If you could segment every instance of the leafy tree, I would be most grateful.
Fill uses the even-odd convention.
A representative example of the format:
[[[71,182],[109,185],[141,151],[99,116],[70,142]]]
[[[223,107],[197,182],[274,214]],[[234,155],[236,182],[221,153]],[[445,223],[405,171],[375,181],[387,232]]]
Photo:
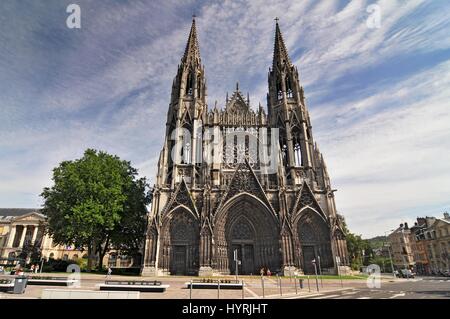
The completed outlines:
[[[380,268],[382,272],[391,272],[392,267],[390,259],[382,256],[375,256],[371,258],[370,257],[369,263],[372,264],[377,264]]]
[[[41,243],[39,242],[31,243],[31,241],[26,241],[23,246],[18,256],[18,258],[25,260],[26,261],[29,257],[31,264],[40,260],[42,254],[41,247]]]
[[[363,265],[369,265],[369,259],[374,255],[373,250],[368,240],[364,240],[361,235],[357,235],[349,231],[344,219],[341,216],[342,220],[343,229],[346,236],[347,248],[350,258],[350,262],[352,269],[357,270]]]
[[[77,247],[87,247],[88,253],[88,270],[92,268],[94,258],[98,256],[98,266],[101,270],[103,266],[102,261],[104,256],[113,246],[122,243],[131,250],[136,248],[138,243],[143,241],[146,222],[146,206],[151,201],[145,178],[137,179],[137,169],[132,167],[130,163],[105,152],[87,149],[82,158],[72,161],[65,161],[53,170],[53,179],[54,185],[50,188],[44,188],[41,195],[44,199],[43,213],[47,216],[47,231],[55,243],[65,245],[73,245]]]

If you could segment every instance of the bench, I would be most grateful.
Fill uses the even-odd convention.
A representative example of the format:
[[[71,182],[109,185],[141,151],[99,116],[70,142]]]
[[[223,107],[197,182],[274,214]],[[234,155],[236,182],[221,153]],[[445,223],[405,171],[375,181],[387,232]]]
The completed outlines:
[[[46,277],[30,276],[28,279],[28,285],[32,285],[53,286],[73,286],[77,281],[78,280],[72,279],[70,279],[66,277]]]
[[[159,281],[123,281],[111,280],[109,281],[105,281],[105,283],[99,285],[100,290],[117,291],[129,291],[150,292],[165,292],[169,285],[164,285]]]
[[[4,292],[8,292],[13,290],[14,288],[14,280],[8,279],[0,279],[0,291]]]
[[[54,289],[44,289],[42,293],[42,299],[140,299],[140,292],[136,291],[102,291],[80,290]]]
[[[194,280],[191,282],[187,282],[185,283],[188,289],[192,288],[193,289],[218,289],[219,287],[219,281],[220,283],[220,289],[227,289],[242,290],[244,286],[242,282],[231,280],[220,280],[204,279],[202,280]]]

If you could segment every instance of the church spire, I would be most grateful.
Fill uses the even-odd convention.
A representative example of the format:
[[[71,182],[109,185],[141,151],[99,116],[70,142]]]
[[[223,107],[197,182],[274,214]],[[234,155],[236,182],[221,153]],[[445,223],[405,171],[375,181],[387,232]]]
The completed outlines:
[[[185,51],[182,61],[184,64],[191,62],[192,60],[199,65],[201,64],[200,53],[197,35],[195,16],[195,14],[193,17],[192,24],[190,32]]]
[[[276,21],[275,42],[274,46],[273,63],[273,70],[277,66],[281,67],[282,66],[286,63],[291,66],[291,61],[288,54],[280,28],[278,23],[279,19],[277,18],[274,20]]]

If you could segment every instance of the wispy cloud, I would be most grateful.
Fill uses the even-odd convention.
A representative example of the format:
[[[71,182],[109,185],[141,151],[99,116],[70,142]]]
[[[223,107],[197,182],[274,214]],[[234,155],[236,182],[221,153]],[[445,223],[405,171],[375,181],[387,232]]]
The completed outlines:
[[[449,79],[450,37],[448,37],[450,5],[443,1],[369,1],[364,0],[342,1],[166,1],[159,3],[144,1],[76,1],[82,7],[82,30],[70,30],[65,27],[66,6],[73,1],[33,1],[1,2],[0,58],[0,206],[39,206],[41,189],[50,183],[51,169],[61,161],[80,156],[87,146],[102,149],[132,161],[141,170],[141,174],[153,179],[164,136],[166,115],[172,81],[185,46],[192,12],[196,12],[202,58],[207,73],[208,103],[223,105],[226,92],[232,90],[238,80],[243,91],[250,91],[253,106],[266,103],[267,73],[272,61],[274,18],[279,15],[283,33],[292,58],[299,69],[311,112],[314,135],[327,160],[333,184],[338,188],[337,205],[353,229],[366,235],[374,235],[401,219],[412,218],[425,212],[437,213],[449,203],[448,165]],[[378,4],[381,10],[381,29],[369,29],[366,24],[368,4]]]

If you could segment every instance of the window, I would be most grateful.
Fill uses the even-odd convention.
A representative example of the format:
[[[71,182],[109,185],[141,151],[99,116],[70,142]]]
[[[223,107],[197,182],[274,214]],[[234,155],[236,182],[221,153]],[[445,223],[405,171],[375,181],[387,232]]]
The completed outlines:
[[[293,98],[293,93],[290,77],[286,77],[286,86],[287,98]]]
[[[69,259],[69,258],[68,254],[64,254],[63,256],[63,260],[66,261]]]
[[[50,252],[49,259],[54,259],[54,253],[52,252],[51,254]]]
[[[189,72],[187,79],[186,88],[185,94],[191,96],[193,93],[193,77],[192,72]]]
[[[276,86],[277,98],[278,100],[282,100],[283,99],[283,95],[281,83],[278,79]]]
[[[237,143],[238,145],[238,139],[237,135],[234,135],[234,161],[233,159],[234,164],[237,164],[238,160],[238,148]]]
[[[185,149],[183,162],[185,163],[183,164],[191,164],[191,146],[189,142],[187,143],[186,143],[184,147]]]

